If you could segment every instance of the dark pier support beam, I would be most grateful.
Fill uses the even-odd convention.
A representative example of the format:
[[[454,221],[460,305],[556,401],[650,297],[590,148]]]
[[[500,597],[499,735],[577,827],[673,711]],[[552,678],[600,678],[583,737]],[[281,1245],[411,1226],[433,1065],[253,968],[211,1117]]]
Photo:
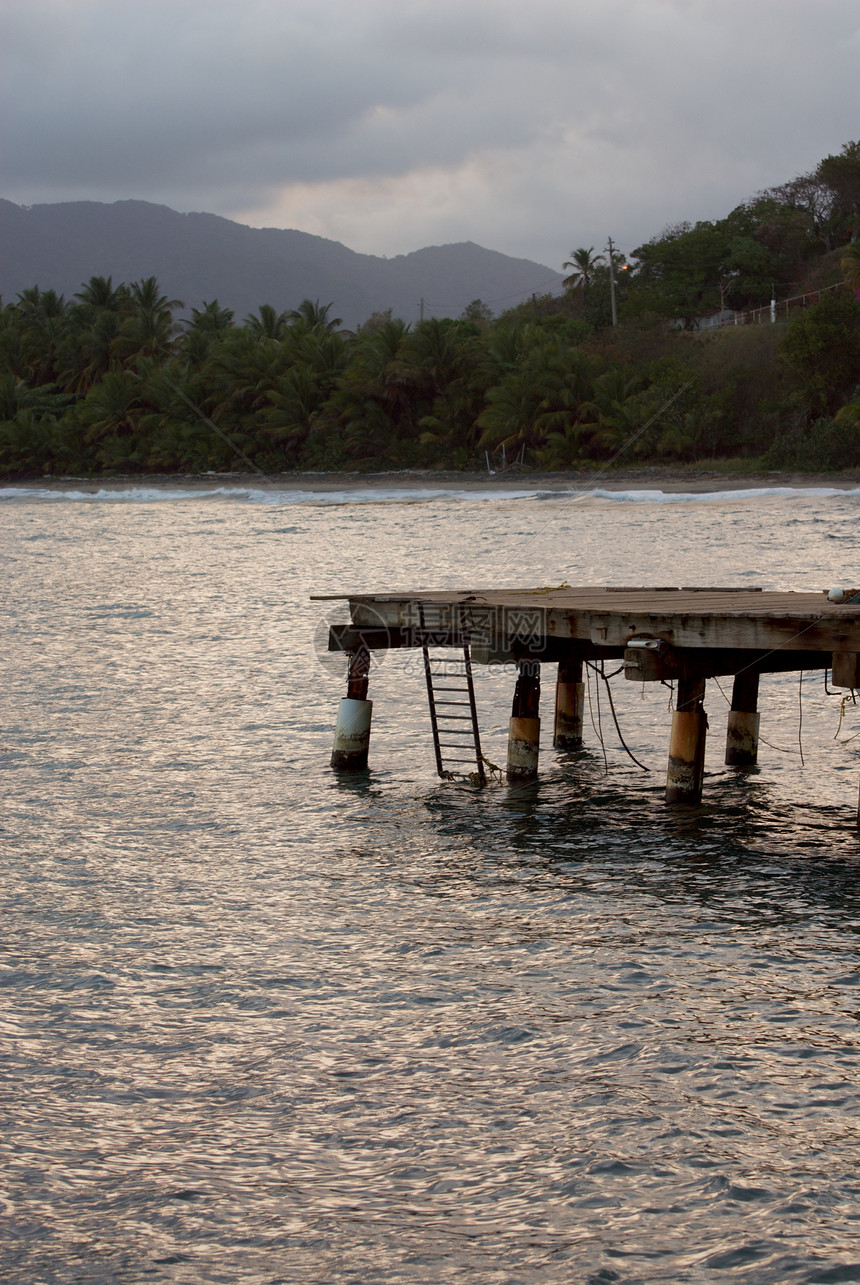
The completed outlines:
[[[666,804],[696,804],[701,801],[703,785],[707,719],[703,706],[705,687],[705,678],[679,679],[671,732],[666,793]]]
[[[725,762],[729,766],[744,768],[755,766],[757,760],[760,716],[757,711],[759,688],[759,675],[757,671],[749,669],[735,675],[730,712],[728,716]]]
[[[348,686],[346,698],[341,700],[338,712],[331,763],[332,768],[342,772],[359,771],[367,768],[368,762],[372,708],[373,703],[368,699],[370,662],[370,652],[365,646],[348,653]]]
[[[832,686],[836,687],[854,689],[860,688],[860,655],[853,653],[832,653]]]
[[[540,662],[520,659],[510,722],[507,759],[507,777],[509,781],[531,779],[537,775],[538,767],[540,730],[539,706],[540,702]]]
[[[855,691],[860,688],[860,654],[833,652],[832,657],[832,675],[831,680],[833,687],[847,688]],[[860,798],[858,798],[857,825],[860,830]]]
[[[583,740],[584,690],[582,661],[570,659],[559,662],[556,692],[553,747],[562,750],[573,750],[581,748]]]

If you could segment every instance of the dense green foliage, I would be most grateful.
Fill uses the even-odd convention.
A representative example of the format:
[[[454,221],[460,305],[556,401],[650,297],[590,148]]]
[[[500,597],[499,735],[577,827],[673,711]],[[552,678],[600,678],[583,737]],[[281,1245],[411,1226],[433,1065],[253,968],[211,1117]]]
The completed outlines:
[[[295,311],[279,313],[267,303],[241,322],[213,299],[177,323],[181,302],[165,298],[154,278],[126,285],[95,276],[70,300],[34,287],[0,309],[0,472],[5,475],[201,472],[253,467],[264,471],[417,468],[482,469],[486,460],[521,458],[527,466],[560,469],[659,461],[690,462],[732,457],[778,467],[820,469],[860,467],[860,306],[848,288],[827,293],[784,323],[696,331],[694,322],[709,312],[767,306],[774,286],[779,298],[858,279],[855,231],[860,213],[860,145],[852,142],[810,174],[755,198],[719,222],[673,227],[635,252],[632,264],[582,248],[572,252],[564,296],[534,299],[496,318],[476,299],[459,319],[430,319],[411,327],[387,314],[372,317],[355,333],[343,331],[328,307],[306,300]],[[615,278],[619,325],[610,327],[610,272]]]

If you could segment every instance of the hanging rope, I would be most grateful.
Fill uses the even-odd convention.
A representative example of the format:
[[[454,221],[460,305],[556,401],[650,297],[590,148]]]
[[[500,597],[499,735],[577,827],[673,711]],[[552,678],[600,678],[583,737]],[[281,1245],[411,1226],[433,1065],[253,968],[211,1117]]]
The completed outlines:
[[[769,741],[759,733],[758,738],[759,742],[778,752],[793,755],[795,751],[790,747],[780,747]],[[713,680],[724,699],[731,709],[731,702],[721,685],[717,677],[715,675]]]
[[[605,774],[608,774],[608,762],[605,744],[600,723],[599,694],[599,689],[597,689],[597,722],[595,719],[591,693],[591,680],[588,671],[592,666],[586,661],[586,692],[588,700],[589,710],[592,726],[601,748],[603,754]]]
[[[843,744],[849,744],[860,736],[860,732],[855,733],[851,736],[840,739],[839,735],[845,716],[846,708],[849,703],[856,705],[857,704],[855,688],[851,690],[841,697],[839,718],[836,732],[833,737]]]
[[[586,665],[590,668],[604,681],[615,728],[622,747],[633,762],[645,772],[650,772],[650,768],[637,759],[628,746],[621,731],[608,678],[615,676],[624,670],[622,666],[607,677],[604,671],[604,662],[600,661],[600,669],[587,660]]]

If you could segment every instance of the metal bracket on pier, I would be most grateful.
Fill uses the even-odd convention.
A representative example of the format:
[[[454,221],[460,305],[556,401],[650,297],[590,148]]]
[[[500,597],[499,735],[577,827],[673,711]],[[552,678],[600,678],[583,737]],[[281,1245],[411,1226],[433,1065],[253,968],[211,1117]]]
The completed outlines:
[[[670,680],[678,677],[680,670],[678,654],[663,640],[656,638],[636,637],[629,640],[624,652],[624,676],[627,681],[641,682]]]

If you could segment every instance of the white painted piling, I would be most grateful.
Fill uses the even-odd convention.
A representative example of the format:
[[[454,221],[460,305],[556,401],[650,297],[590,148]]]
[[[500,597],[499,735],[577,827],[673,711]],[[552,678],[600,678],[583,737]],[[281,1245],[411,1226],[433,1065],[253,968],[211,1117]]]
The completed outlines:
[[[365,699],[355,699],[347,697],[340,701],[338,712],[331,763],[332,768],[341,771],[352,771],[366,769],[368,761],[373,701]]]

